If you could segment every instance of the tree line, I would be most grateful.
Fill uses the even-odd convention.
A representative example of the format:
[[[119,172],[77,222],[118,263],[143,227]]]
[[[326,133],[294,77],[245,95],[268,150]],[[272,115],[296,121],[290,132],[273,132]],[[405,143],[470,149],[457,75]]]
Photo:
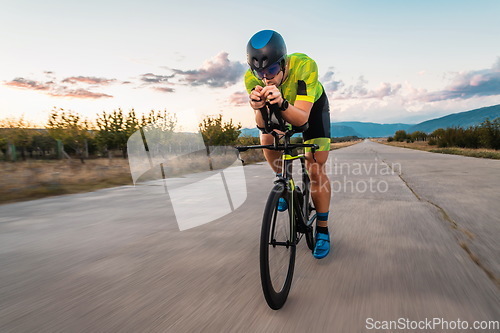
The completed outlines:
[[[35,129],[33,125],[22,117],[18,119],[5,119],[0,121],[0,149],[5,160],[16,161],[19,157],[23,160],[28,159],[61,158],[75,156],[83,162],[91,156],[96,157],[110,157],[113,152],[120,152],[123,158],[127,158],[127,142],[129,137],[138,130],[152,124],[166,133],[172,133],[177,128],[177,119],[176,114],[163,111],[152,110],[147,114],[137,115],[134,108],[127,112],[121,109],[98,114],[95,122],[91,122],[77,113],[59,108],[54,108],[50,113],[48,121],[43,129]],[[224,121],[221,114],[217,116],[207,116],[198,126],[206,145],[231,145],[236,143],[240,134],[241,124],[235,124],[232,120]]]
[[[388,138],[388,142],[395,141],[404,142],[427,141],[429,145],[436,145],[440,148],[450,147],[471,148],[483,148],[500,150],[500,117],[493,120],[487,119],[480,124],[475,126],[471,126],[467,128],[456,127],[443,129],[444,128],[437,129],[429,134],[419,131],[408,133],[403,130],[397,131],[394,136]]]

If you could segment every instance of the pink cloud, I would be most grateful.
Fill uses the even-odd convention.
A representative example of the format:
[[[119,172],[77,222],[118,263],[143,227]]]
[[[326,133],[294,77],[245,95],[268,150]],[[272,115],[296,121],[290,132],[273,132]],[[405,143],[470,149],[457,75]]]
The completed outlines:
[[[5,85],[13,87],[26,89],[35,90],[48,90],[50,89],[53,82],[48,82],[44,83],[35,81],[33,80],[29,80],[22,78],[15,78],[14,80],[7,82],[4,83]]]
[[[232,105],[237,106],[241,106],[248,105],[249,101],[249,96],[247,92],[243,91],[239,91],[232,94],[229,98],[229,103]]]
[[[71,98],[88,99],[111,98],[113,97],[113,96],[102,93],[96,93],[83,89],[68,90],[64,89],[59,89],[59,91],[49,92],[48,94],[55,97],[67,97]]]
[[[339,100],[352,99],[382,99],[386,97],[393,96],[398,94],[402,86],[401,84],[393,84],[385,82],[380,83],[378,89],[370,90],[366,88],[367,82],[362,75],[358,80],[357,84],[349,86],[345,86],[343,83],[338,86],[343,88],[334,91],[333,95],[333,99]]]
[[[201,68],[197,69],[185,71],[177,69],[172,69],[175,77],[179,78],[180,82],[185,82],[193,86],[198,86],[203,85],[214,88],[221,87],[227,87],[241,81],[244,73],[247,67],[246,65],[237,61],[230,61],[227,52],[222,52],[211,59],[205,61]]]
[[[92,84],[97,84],[106,85],[115,81],[117,80],[115,79],[110,79],[93,77],[77,76],[75,77],[70,77],[63,80],[61,81],[64,83],[69,83],[74,84],[79,82],[83,83]]]
[[[86,99],[110,98],[114,96],[103,93],[93,92],[84,88],[73,89],[69,89],[65,86],[57,83],[52,80],[47,82],[42,82],[21,78],[16,78],[13,80],[8,82],[4,82],[4,85],[16,88],[19,88],[29,90],[40,91],[50,96],[59,97],[64,97]],[[83,77],[78,77],[78,81],[87,84],[91,83],[94,84],[99,81],[103,82],[112,80],[105,80],[99,79],[95,80],[91,79],[88,80]],[[66,79],[61,82],[71,82]]]

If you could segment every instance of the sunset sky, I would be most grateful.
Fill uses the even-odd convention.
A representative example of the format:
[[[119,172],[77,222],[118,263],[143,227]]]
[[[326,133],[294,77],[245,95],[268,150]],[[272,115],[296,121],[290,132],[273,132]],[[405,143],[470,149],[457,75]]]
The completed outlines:
[[[286,41],[289,53],[302,52],[317,60],[321,80],[329,95],[332,121],[366,121],[384,123],[404,122],[414,123],[448,114],[500,103],[500,1],[315,1],[307,3],[303,1],[244,2],[232,1],[80,1],[62,0],[32,1],[3,1],[0,13],[0,40],[2,47],[0,54],[0,118],[24,116],[27,120],[44,124],[52,107],[75,111],[91,119],[98,113],[121,108],[127,111],[133,108],[140,113],[155,109],[176,113],[182,130],[193,130],[203,115],[223,113],[224,117],[241,122],[244,127],[253,127],[253,113],[248,105],[242,78],[246,67],[246,45],[250,37],[259,30],[272,29],[280,32]]]

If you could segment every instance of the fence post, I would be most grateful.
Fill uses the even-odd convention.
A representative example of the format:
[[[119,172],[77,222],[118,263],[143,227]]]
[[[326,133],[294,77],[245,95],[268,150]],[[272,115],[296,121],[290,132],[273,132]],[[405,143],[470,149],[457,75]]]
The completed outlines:
[[[57,144],[57,159],[62,159],[63,155],[63,144],[61,140],[56,140]]]
[[[85,147],[84,154],[84,158],[88,159],[89,158],[89,154],[88,141],[85,139],[84,143]]]
[[[13,163],[14,162],[17,160],[17,153],[16,148],[14,144],[8,144],[8,155],[10,155],[10,159]]]

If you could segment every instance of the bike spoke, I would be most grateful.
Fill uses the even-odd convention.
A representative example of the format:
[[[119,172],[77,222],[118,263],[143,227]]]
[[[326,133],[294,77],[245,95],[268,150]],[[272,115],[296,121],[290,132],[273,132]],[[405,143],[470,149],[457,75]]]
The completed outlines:
[[[276,207],[273,216],[273,220],[269,246],[269,267],[272,285],[277,292],[282,290],[287,277],[289,264],[291,247],[290,230],[290,222],[288,210],[280,213]]]

